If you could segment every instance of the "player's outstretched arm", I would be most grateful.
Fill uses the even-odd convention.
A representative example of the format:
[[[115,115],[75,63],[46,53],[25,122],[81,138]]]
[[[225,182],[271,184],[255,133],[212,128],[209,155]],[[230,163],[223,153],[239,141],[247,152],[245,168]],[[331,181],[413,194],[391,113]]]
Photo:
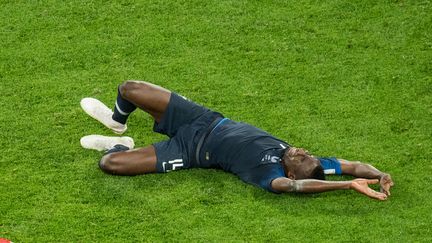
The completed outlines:
[[[336,190],[345,190],[352,189],[371,198],[379,200],[386,200],[388,196],[384,193],[378,192],[368,187],[369,184],[374,184],[378,183],[378,179],[357,179],[350,181],[326,181],[309,179],[303,180],[292,180],[288,178],[284,177],[279,177],[272,181],[271,185],[273,190],[281,192],[293,192],[312,193],[316,193],[329,191]]]
[[[394,184],[390,175],[386,173],[380,171],[371,165],[356,161],[354,162],[342,159],[338,159],[341,165],[342,174],[354,176],[358,178],[377,179],[380,181],[380,185],[381,187],[380,191],[385,194],[390,195],[390,189]]]

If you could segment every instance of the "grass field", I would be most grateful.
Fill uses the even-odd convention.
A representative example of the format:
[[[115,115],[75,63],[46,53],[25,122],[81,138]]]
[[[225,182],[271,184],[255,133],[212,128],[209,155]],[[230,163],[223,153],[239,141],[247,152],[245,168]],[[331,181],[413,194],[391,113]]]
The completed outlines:
[[[0,171],[0,236],[16,242],[51,242],[222,241],[313,242],[353,241],[368,242],[432,242],[432,195],[429,188],[432,183],[432,2],[428,0],[242,1],[14,1],[0,0]],[[244,183],[232,175],[216,170],[193,169],[170,173],[130,177],[109,176],[99,170],[97,164],[102,153],[81,149],[79,140],[83,135],[94,134],[112,135],[109,131],[83,113],[79,105],[80,99],[87,96],[95,97],[110,105],[114,102],[117,84],[126,79],[148,80],[176,91],[199,103],[221,112],[231,119],[251,123],[294,145],[306,148],[315,154],[365,161],[392,175],[396,184],[388,201],[374,201],[352,191],[339,191],[310,195],[287,194],[275,195]],[[137,112],[132,115],[126,135],[133,137],[138,146],[143,146],[166,138],[151,131],[152,122],[146,113]]]

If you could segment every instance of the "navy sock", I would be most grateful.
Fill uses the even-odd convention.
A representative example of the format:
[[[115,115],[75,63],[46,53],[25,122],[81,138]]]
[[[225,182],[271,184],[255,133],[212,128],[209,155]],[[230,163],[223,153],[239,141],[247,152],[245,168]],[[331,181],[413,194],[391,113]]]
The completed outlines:
[[[112,119],[122,124],[126,124],[126,122],[131,112],[133,112],[136,108],[136,106],[122,97],[120,93],[120,90],[118,90],[118,93],[115,106],[114,109],[114,113],[112,117]]]
[[[121,144],[118,144],[116,145],[112,148],[104,153],[104,155],[116,152],[125,151],[129,150],[130,148],[126,146]]]

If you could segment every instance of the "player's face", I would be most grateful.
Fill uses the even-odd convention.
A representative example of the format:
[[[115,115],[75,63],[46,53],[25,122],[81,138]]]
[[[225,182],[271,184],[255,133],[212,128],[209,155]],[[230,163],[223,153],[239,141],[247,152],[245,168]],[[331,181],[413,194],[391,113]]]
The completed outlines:
[[[306,179],[310,178],[311,173],[314,168],[319,164],[319,161],[302,148],[298,148],[292,147],[285,153],[284,157],[285,165],[287,170],[294,179]]]

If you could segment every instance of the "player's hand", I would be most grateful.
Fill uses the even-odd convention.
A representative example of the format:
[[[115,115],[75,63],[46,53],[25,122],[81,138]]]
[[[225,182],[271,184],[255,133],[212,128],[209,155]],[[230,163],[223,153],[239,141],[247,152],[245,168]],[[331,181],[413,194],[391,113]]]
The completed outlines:
[[[390,196],[390,189],[394,184],[394,182],[392,180],[390,175],[388,174],[384,174],[380,179],[380,192],[384,193],[388,196]]]
[[[370,188],[369,189],[369,184],[376,184],[380,181],[377,179],[356,179],[351,181],[351,183],[350,188],[356,190],[356,191],[365,195],[371,198],[379,200],[385,200],[387,199],[387,195],[385,193],[379,192],[376,191]]]

